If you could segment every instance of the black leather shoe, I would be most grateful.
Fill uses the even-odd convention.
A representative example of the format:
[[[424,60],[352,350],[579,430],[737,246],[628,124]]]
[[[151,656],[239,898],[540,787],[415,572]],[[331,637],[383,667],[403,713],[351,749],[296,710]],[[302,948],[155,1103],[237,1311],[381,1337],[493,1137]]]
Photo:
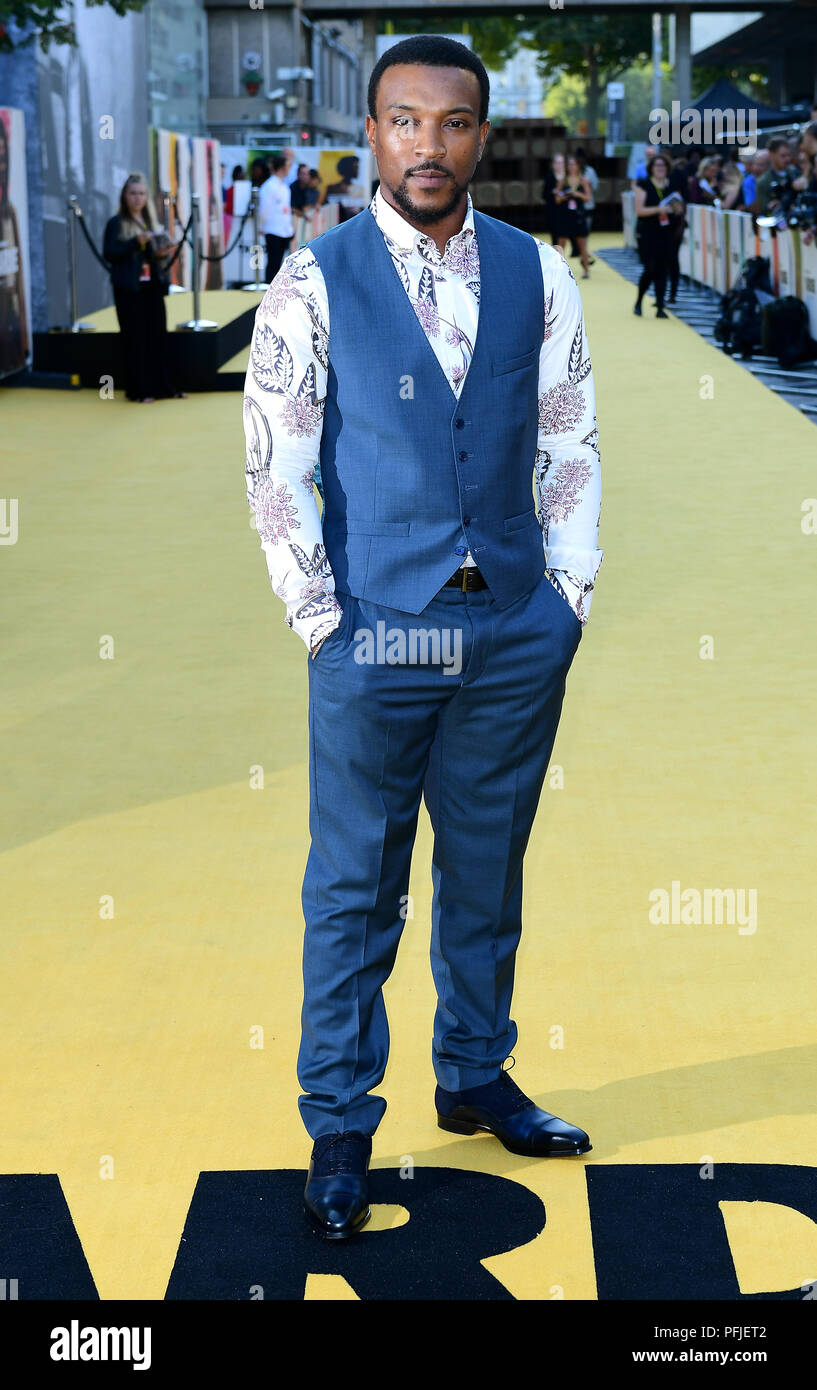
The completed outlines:
[[[633,309],[633,313],[638,316],[642,316],[642,311],[640,302],[637,302]]]
[[[305,1211],[315,1230],[328,1239],[344,1239],[356,1234],[369,1221],[371,1214],[368,1198],[368,1170],[372,1147],[371,1137],[356,1131],[336,1132],[315,1139],[304,1193]]]
[[[437,1086],[435,1097],[439,1128],[458,1134],[472,1134],[479,1130],[487,1131],[495,1135],[510,1152],[526,1156],[576,1156],[590,1151],[592,1147],[587,1132],[541,1109],[520,1090],[507,1073],[503,1072],[496,1081],[463,1091],[450,1093]]]

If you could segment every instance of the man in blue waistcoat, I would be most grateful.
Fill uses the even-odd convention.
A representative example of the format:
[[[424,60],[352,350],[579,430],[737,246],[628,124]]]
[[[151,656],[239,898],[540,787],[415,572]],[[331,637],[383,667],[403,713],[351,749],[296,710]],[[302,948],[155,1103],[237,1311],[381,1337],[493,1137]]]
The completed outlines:
[[[431,1049],[438,1125],[457,1134],[492,1133],[513,1153],[534,1156],[581,1155],[592,1147],[585,1131],[536,1106],[503,1070],[518,1035],[510,1011],[522,907],[522,863],[556,734],[569,667],[580,642],[602,553],[597,547],[601,487],[592,380],[578,288],[564,259],[543,241],[475,210],[467,190],[488,137],[488,77],[476,54],[447,38],[419,35],[387,49],[370,76],[366,130],[381,180],[369,207],[287,258],[257,311],[245,397],[248,491],[273,585],[309,651],[310,849],[302,890],[304,997],[298,1068],[301,1116],[313,1142],[304,1206],[315,1229],[329,1238],[349,1238],[369,1220],[368,1165],[385,1100],[372,1092],[384,1076],[390,1042],[382,989],[392,970],[406,914],[410,865],[422,796],[434,831],[431,963],[438,998]],[[312,486],[319,466],[324,505],[321,525]]]

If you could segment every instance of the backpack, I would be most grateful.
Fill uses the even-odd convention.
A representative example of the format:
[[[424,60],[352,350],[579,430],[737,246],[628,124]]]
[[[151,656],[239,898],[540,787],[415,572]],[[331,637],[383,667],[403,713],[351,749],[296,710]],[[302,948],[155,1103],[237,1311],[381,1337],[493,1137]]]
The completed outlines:
[[[720,315],[713,328],[714,339],[720,343],[724,352],[730,355],[738,354],[747,359],[752,351],[760,345],[762,337],[761,309],[754,289],[734,289],[723,296]]]
[[[741,274],[735,288],[744,288],[760,291],[772,296],[773,292],[770,276],[770,263],[768,257],[754,257],[746,260],[742,268]]]
[[[734,288],[722,297],[720,315],[713,328],[713,335],[728,355],[739,353],[745,360],[762,342],[761,303],[772,298],[769,261],[766,257],[755,257],[746,260]]]
[[[762,340],[764,353],[777,358],[781,369],[790,370],[799,362],[814,359],[817,354],[817,344],[810,336],[808,311],[804,303],[793,296],[783,296],[765,305],[762,312]]]

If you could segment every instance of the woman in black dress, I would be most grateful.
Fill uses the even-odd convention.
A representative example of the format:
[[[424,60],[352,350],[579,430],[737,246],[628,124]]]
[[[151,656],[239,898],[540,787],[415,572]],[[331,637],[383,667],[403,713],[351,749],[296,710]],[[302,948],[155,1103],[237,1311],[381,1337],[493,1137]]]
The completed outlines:
[[[670,189],[668,158],[657,152],[647,163],[647,177],[636,182],[634,199],[639,228],[639,247],[644,267],[638,284],[638,296],[634,311],[637,316],[642,316],[642,299],[651,283],[654,287],[657,310],[656,318],[668,318],[664,308],[664,298],[667,276],[671,272],[675,248],[674,219],[684,211],[684,203],[679,193]],[[662,207],[661,203],[674,191],[674,202]]]
[[[120,329],[120,342],[127,400],[149,403],[160,397],[182,397],[170,379],[167,358],[167,335],[164,298],[169,288],[168,260],[174,249],[158,222],[149,197],[146,181],[140,173],[129,174],[121,192],[119,210],[106,224],[103,253],[111,268],[115,306]]]
[[[574,241],[580,254],[584,278],[589,278],[589,257],[587,245],[587,218],[584,205],[594,200],[591,185],[584,175],[580,160],[574,155],[568,155],[565,177],[556,181],[553,197],[560,210],[560,233],[556,244],[563,249],[569,239]]]
[[[543,185],[543,196],[547,228],[550,232],[552,244],[556,245],[564,229],[564,221],[561,204],[557,204],[554,194],[557,183],[564,180],[565,173],[564,154],[557,153],[552,157],[551,166],[545,174]]]

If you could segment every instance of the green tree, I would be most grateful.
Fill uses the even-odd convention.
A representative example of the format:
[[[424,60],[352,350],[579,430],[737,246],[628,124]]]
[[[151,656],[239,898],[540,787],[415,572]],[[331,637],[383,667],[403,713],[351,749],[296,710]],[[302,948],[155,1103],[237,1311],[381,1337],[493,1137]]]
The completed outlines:
[[[512,15],[489,16],[480,18],[477,11],[475,17],[458,21],[453,13],[443,14],[438,17],[403,15],[385,23],[385,32],[404,37],[417,34],[454,33],[471,34],[473,50],[478,54],[487,69],[499,70],[520,48],[520,24],[518,18]]]
[[[538,71],[545,77],[563,74],[582,79],[586,87],[588,135],[597,134],[602,95],[608,82],[620,79],[634,64],[648,61],[651,50],[651,18],[649,13],[605,15],[570,15],[561,10],[527,22],[520,44],[538,51]]]
[[[11,52],[38,41],[46,52],[52,43],[76,45],[76,31],[73,16],[73,0],[0,0],[0,52]],[[108,4],[120,17],[132,11],[141,11],[148,0],[84,0],[88,6]]]

